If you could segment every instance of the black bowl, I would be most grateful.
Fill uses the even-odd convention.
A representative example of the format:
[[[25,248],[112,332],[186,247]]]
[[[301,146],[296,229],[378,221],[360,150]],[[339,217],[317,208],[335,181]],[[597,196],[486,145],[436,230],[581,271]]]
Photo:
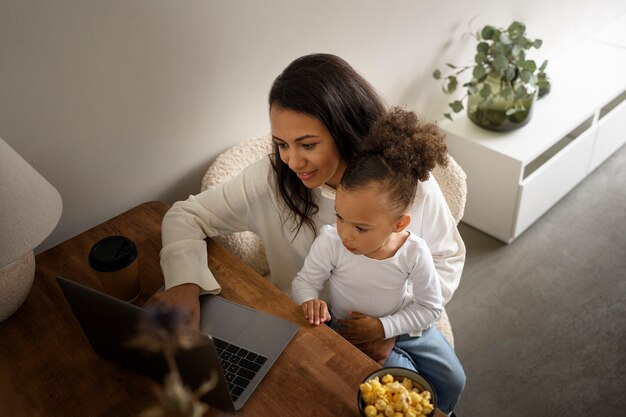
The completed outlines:
[[[380,380],[384,376],[388,374],[392,375],[396,381],[405,377],[411,379],[413,383],[421,388],[421,391],[428,391],[431,395],[431,402],[434,408],[432,412],[427,416],[432,416],[437,403],[437,399],[435,391],[431,384],[423,377],[416,372],[405,368],[395,367],[390,367],[386,368],[382,368],[373,372],[362,381],[366,382],[378,376]],[[362,399],[362,395],[360,389],[358,389],[357,399],[360,415],[365,417],[364,409],[366,404]]]

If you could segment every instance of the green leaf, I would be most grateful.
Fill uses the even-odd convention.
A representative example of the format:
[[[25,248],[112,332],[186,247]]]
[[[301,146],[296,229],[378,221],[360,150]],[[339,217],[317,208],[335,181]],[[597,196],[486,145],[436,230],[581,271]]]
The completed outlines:
[[[484,53],[480,52],[478,52],[475,56],[475,61],[477,64],[481,64],[486,61],[486,56]]]
[[[548,64],[548,60],[544,60],[544,61],[540,67],[539,66],[539,71],[541,72],[545,71],[545,67],[546,68]]]
[[[447,66],[453,69],[455,69],[458,67],[454,65],[449,63],[446,63]]]
[[[499,39],[502,44],[506,45],[511,44],[511,41],[507,33],[503,32],[502,32]]]
[[[447,87],[446,89],[448,94],[451,94],[456,91],[457,85],[458,87],[458,82],[455,76],[449,76],[448,78]]]
[[[525,32],[526,28],[524,24],[518,21],[513,21],[515,22],[512,22],[508,29],[509,32],[514,33],[522,34]]]
[[[549,81],[545,79],[541,79],[537,81],[537,86],[542,89],[544,89],[550,87],[551,84],[550,81]]]
[[[481,37],[484,39],[489,39],[487,40],[493,39],[495,31],[496,31],[494,27],[489,25],[488,25],[484,27],[480,33]]]
[[[449,105],[455,113],[461,112],[463,109],[463,105],[461,101],[459,100],[457,100],[453,102],[449,104]]]
[[[493,93],[489,84],[485,84],[483,88],[480,91],[480,95],[485,98],[490,96]]]
[[[513,81],[515,78],[517,73],[514,67],[513,66],[509,66],[506,70],[504,75],[506,80],[509,81]]]
[[[452,117],[451,117],[450,113],[444,113],[444,117],[445,117],[451,121],[453,121]]]
[[[517,58],[520,54],[522,52],[522,48],[520,45],[516,44],[512,47],[511,53],[514,58]]]
[[[539,49],[542,45],[542,40],[540,39],[535,39],[534,43],[533,41],[533,46],[537,49]]]
[[[532,60],[525,60],[521,65],[523,69],[532,73],[533,71],[534,73],[537,68],[536,63]]]
[[[513,92],[512,88],[507,85],[507,86],[501,89],[500,94],[504,99],[506,99],[511,96]]]
[[[505,46],[500,43],[496,42],[494,42],[493,46],[492,44],[491,52],[492,56],[496,56],[498,54],[506,54],[507,51],[506,50]]]
[[[481,65],[476,65],[473,70],[472,73],[472,74],[475,79],[479,79],[485,76],[486,74],[486,72],[483,66]]]
[[[437,80],[441,79],[441,71],[438,69],[437,69],[433,72],[432,76]]]
[[[498,72],[502,72],[506,69],[508,65],[508,61],[506,57],[502,54],[497,54],[493,62],[494,67]]]
[[[485,42],[482,42],[478,43],[476,48],[478,52],[483,52],[481,53],[487,54],[489,49],[489,44]]]
[[[516,98],[520,98],[527,97],[528,95],[528,93],[524,84],[521,84],[517,86],[514,91],[514,94]]]
[[[520,76],[521,80],[525,83],[527,83],[530,81],[532,74],[532,73],[526,70],[525,70],[521,72]]]
[[[463,84],[462,83],[463,87],[467,87],[469,88],[471,86],[476,85],[478,81],[473,79],[472,79],[467,82]]]
[[[452,75],[448,77],[448,89],[452,88],[452,90],[450,92],[452,93],[457,90],[456,89],[456,88],[459,84],[455,76]]]

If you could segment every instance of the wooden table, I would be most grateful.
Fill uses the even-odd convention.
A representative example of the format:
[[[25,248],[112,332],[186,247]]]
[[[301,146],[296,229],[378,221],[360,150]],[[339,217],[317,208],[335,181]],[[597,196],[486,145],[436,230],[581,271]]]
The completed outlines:
[[[109,235],[122,234],[133,240],[139,250],[138,262],[141,279],[141,293],[136,303],[143,304],[163,283],[158,254],[161,248],[161,219],[169,207],[156,201],[141,205],[38,255],[35,281],[30,294],[23,306],[0,326],[0,416],[134,416],[156,401],[154,382],[108,361],[94,353],[56,282],[56,276],[61,275],[101,290],[98,279],[88,264],[87,257],[90,247],[99,240]],[[223,287],[222,295],[226,298],[278,316],[301,325],[298,332],[238,415],[243,416],[359,416],[356,398],[358,384],[370,373],[379,368],[377,364],[326,326],[313,327],[303,320],[300,308],[285,295],[215,242],[208,240],[209,266]],[[207,416],[219,416],[225,413],[211,408]]]
[[[160,221],[168,208],[164,203],[150,202],[137,207],[38,255],[35,281],[31,292],[24,305],[0,327],[0,416],[134,416],[155,401],[155,383],[103,359],[93,352],[54,278],[59,274],[101,290],[99,282],[87,262],[88,251],[95,242],[108,235],[124,234],[137,244],[142,291],[138,303],[143,302],[164,283],[158,256],[161,246]],[[356,391],[360,381],[379,366],[324,325],[313,329],[304,321],[298,305],[216,243],[209,240],[209,265],[223,287],[222,295],[226,298],[267,312],[299,324],[302,327],[238,415],[265,417],[275,415],[357,416]],[[212,409],[207,415],[222,415],[218,410]]]

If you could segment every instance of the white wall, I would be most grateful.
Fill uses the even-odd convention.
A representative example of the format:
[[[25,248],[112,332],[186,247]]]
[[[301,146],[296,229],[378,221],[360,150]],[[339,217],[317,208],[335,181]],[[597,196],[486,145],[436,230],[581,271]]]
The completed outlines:
[[[473,56],[473,41],[463,34],[474,15],[473,30],[487,23],[503,26],[516,19],[527,23],[529,35],[545,40],[537,59],[557,55],[573,41],[588,35],[626,11],[624,0],[593,1],[589,0],[475,0],[461,1],[377,0],[257,1],[227,0],[210,1],[138,0],[0,0],[0,136],[25,158],[62,193],[64,212],[58,227],[37,250],[50,247],[146,200],[160,200],[171,203],[199,190],[200,180],[209,163],[223,150],[245,138],[268,131],[266,95],[275,76],[294,58],[312,52],[333,52],[345,58],[381,92],[389,104],[405,104],[430,119],[439,119],[448,101],[429,74],[445,62],[461,63]]]

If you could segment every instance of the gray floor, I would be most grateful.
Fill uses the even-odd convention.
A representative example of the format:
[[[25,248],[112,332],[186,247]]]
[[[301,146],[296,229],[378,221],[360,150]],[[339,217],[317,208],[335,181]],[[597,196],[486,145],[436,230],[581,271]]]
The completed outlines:
[[[467,261],[460,286],[447,308],[453,328],[457,353],[465,368],[468,379],[464,394],[456,409],[458,417],[584,416],[597,415],[608,417],[626,416],[626,147],[623,147],[511,244],[506,245],[464,224],[459,226],[467,247]]]

